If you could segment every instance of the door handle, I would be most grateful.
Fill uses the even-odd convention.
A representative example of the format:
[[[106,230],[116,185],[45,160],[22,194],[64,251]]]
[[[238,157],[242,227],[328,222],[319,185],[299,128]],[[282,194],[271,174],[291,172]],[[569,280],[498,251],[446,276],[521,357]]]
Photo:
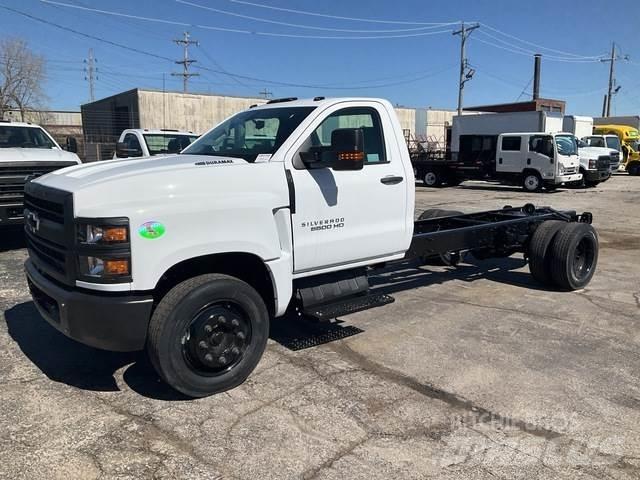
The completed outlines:
[[[394,185],[402,182],[403,181],[403,177],[399,176],[386,176],[380,179],[381,183],[382,183],[386,185]]]

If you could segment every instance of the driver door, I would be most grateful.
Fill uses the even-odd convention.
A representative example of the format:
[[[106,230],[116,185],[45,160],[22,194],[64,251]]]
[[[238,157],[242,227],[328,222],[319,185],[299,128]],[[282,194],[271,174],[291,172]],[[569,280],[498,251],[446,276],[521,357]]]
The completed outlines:
[[[294,251],[294,273],[336,267],[402,253],[406,247],[407,182],[414,179],[405,172],[389,115],[382,105],[375,102],[363,102],[357,106],[340,108],[340,104],[333,106],[306,129],[300,142],[292,150],[290,175],[295,193],[295,211],[292,215]],[[342,128],[357,128],[363,130],[365,160],[362,170],[335,170],[329,167],[313,169],[304,165],[299,154],[314,149],[331,148],[332,131]]]

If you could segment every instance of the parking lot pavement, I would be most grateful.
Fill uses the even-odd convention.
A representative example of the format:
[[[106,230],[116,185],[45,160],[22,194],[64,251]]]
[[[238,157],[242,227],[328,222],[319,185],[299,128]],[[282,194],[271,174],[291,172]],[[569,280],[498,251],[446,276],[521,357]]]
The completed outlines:
[[[525,194],[519,189],[471,181],[452,189],[429,189],[416,185],[416,213],[426,208],[451,208],[470,211],[531,203],[592,212],[602,242],[598,272],[586,290],[569,293],[550,292],[533,283],[521,257],[461,264],[458,268],[410,266],[377,276],[374,287],[394,295],[396,303],[345,317],[336,328],[355,327],[362,333],[297,352],[287,348],[287,332],[320,328],[290,319],[274,321],[272,339],[259,367],[244,385],[226,393],[200,400],[186,400],[160,383],[142,354],[119,354],[90,349],[62,336],[41,319],[30,300],[21,269],[26,253],[18,232],[2,233],[0,250],[0,400],[0,478],[21,479],[48,478],[330,479],[509,478],[640,478],[640,209],[640,179],[618,174],[609,181],[589,190],[562,190],[546,194]]]

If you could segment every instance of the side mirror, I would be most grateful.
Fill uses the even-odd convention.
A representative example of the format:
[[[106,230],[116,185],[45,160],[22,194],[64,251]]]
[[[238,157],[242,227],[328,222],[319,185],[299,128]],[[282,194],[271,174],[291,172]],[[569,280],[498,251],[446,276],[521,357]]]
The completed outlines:
[[[141,150],[137,149],[130,149],[126,143],[122,142],[117,142],[116,147],[116,157],[121,158],[138,157],[142,156]]]
[[[362,129],[352,128],[347,128],[343,129],[337,129],[332,132],[331,139],[331,150],[335,157],[334,165],[333,166],[334,170],[361,170],[364,165],[364,135]]]
[[[326,168],[330,167],[336,170],[359,170],[363,168],[364,162],[364,145],[363,130],[354,128],[334,129],[331,134],[331,142],[330,146],[311,147],[309,151],[300,153],[301,159],[307,168],[311,169]]]
[[[70,137],[66,137],[66,139],[65,150],[66,150],[72,153],[77,153],[78,151],[78,146],[77,141],[74,137],[68,136]]]

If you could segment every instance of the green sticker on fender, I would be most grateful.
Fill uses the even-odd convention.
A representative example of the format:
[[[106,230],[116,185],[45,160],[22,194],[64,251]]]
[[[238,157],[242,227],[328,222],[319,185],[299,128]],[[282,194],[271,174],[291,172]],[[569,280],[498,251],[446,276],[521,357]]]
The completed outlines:
[[[138,229],[138,232],[140,236],[146,239],[155,239],[159,238],[164,235],[165,231],[166,231],[165,227],[162,223],[155,221],[144,222]]]

